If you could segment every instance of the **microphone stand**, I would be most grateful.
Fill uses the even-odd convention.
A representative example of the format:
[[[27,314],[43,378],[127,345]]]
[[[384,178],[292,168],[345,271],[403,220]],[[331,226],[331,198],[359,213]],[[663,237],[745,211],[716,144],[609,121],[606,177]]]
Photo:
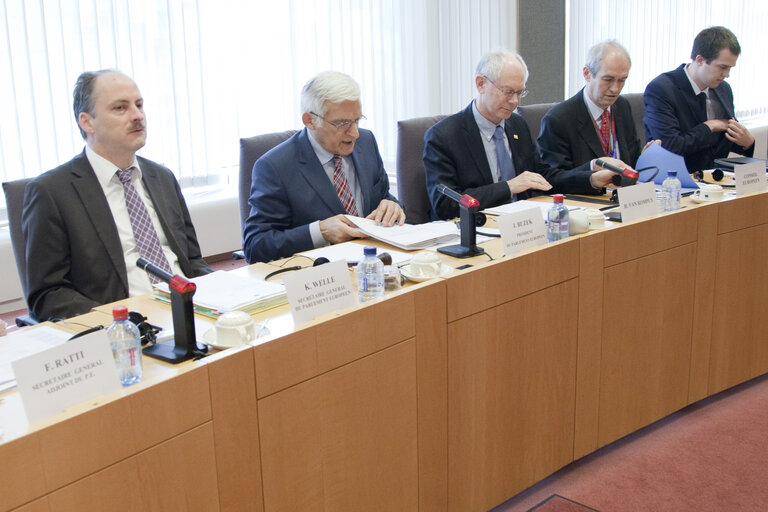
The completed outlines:
[[[457,258],[466,258],[484,254],[484,250],[476,245],[476,216],[480,205],[478,200],[467,194],[461,195],[441,183],[438,187],[439,192],[458,203],[460,207],[460,244],[442,247],[438,248],[437,251]]]
[[[143,349],[145,355],[170,363],[175,364],[204,355],[207,351],[207,347],[197,347],[194,319],[193,303],[192,298],[196,290],[196,285],[183,276],[170,274],[142,257],[137,260],[137,266],[168,284],[170,289],[174,335],[174,339],[156,343]]]

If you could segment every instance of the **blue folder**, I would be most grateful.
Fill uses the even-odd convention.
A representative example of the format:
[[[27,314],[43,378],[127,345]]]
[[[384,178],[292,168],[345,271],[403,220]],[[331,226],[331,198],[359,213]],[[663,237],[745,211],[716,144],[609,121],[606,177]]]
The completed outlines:
[[[653,182],[657,185],[661,185],[664,180],[667,176],[667,171],[672,170],[677,170],[677,177],[680,181],[683,190],[687,189],[694,190],[699,188],[698,184],[694,181],[688,170],[683,157],[677,154],[671,152],[657,144],[655,142],[641,154],[638,160],[635,168],[638,170],[648,167],[658,167],[658,174],[653,178]],[[640,172],[639,182],[645,182],[649,181],[657,169],[651,168]]]

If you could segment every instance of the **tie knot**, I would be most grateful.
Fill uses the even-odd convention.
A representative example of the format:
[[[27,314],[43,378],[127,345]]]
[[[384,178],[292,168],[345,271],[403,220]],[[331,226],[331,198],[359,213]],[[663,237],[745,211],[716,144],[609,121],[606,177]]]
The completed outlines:
[[[494,132],[493,137],[494,139],[499,140],[503,140],[504,134],[503,128],[499,125],[497,125]]]
[[[130,183],[132,176],[132,172],[135,167],[130,167],[126,169],[118,169],[116,173],[121,183],[126,184]]]
[[[601,122],[606,122],[609,118],[609,111],[608,109],[604,109],[601,116]]]

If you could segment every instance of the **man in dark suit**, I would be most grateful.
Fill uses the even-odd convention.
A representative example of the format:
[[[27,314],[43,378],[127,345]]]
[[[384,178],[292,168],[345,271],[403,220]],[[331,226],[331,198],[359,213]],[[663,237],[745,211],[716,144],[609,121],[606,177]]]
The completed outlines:
[[[404,223],[405,213],[389,192],[389,183],[374,136],[370,131],[358,128],[359,121],[363,119],[359,87],[352,78],[342,73],[328,71],[318,74],[304,86],[301,97],[302,119],[305,128],[261,157],[254,165],[250,199],[251,210],[244,229],[244,251],[248,262],[269,261],[318,247],[365,236],[345,215],[366,217],[387,226]]]
[[[459,215],[459,206],[437,190],[440,183],[460,193],[465,193],[477,198],[482,209],[528,197],[538,192],[597,193],[610,182],[613,172],[604,170],[593,171],[592,163],[588,162],[572,170],[548,168],[540,159],[526,123],[520,115],[513,113],[525,91],[528,72],[523,59],[514,52],[500,51],[484,55],[477,66],[475,81],[478,96],[466,109],[442,120],[430,128],[425,135],[424,161],[427,187],[434,218],[449,219]]]
[[[729,75],[730,69],[735,66],[740,52],[740,46],[734,34],[725,27],[711,27],[699,32],[694,41],[690,63],[682,64],[675,70],[661,74],[647,85],[644,95],[645,106],[644,123],[647,138],[660,139],[664,148],[683,156],[690,172],[713,168],[715,159],[726,157],[731,151],[752,157],[754,150],[754,136],[735,119],[733,95],[730,85],[725,80]]]
[[[135,263],[141,255],[172,273],[181,273],[190,277],[209,273],[211,269],[202,258],[194,229],[177,181],[170,170],[135,154],[146,142],[146,127],[142,97],[136,84],[127,76],[110,69],[80,74],[74,92],[74,111],[81,133],[86,141],[85,151],[68,162],[41,175],[26,186],[22,222],[26,243],[28,304],[33,315],[40,320],[69,317],[88,312],[95,306],[151,291],[151,280]]]
[[[542,119],[538,142],[542,159],[550,166],[560,168],[573,168],[593,159],[608,156],[620,159],[634,167],[642,147],[636,131],[629,102],[620,95],[629,73],[631,62],[628,52],[618,42],[611,40],[598,43],[589,50],[583,72],[586,84],[583,89],[567,100],[553,107]]]

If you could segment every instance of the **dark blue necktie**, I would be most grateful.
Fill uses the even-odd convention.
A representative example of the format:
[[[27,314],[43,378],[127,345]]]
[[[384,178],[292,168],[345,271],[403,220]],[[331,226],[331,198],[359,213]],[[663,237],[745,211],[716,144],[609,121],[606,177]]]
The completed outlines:
[[[510,155],[508,155],[504,142],[504,132],[501,126],[497,126],[494,133],[493,137],[495,144],[495,149],[497,160],[500,179],[506,181],[516,177],[515,167]]]

